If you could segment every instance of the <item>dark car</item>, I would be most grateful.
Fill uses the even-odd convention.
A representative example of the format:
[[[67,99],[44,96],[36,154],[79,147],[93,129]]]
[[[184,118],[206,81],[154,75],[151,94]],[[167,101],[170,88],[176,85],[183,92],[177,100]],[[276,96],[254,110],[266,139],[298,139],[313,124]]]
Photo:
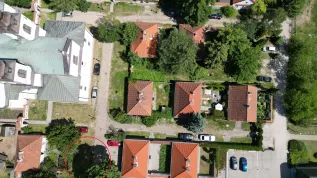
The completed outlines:
[[[97,62],[94,66],[94,70],[93,71],[94,75],[99,75],[100,73],[100,64],[98,63]]]
[[[243,157],[241,157],[240,160],[240,167],[243,172],[247,172],[248,168],[247,167],[247,159]]]
[[[84,126],[77,126],[79,127],[75,127],[77,128],[79,132],[83,133],[87,133],[88,131],[88,127]]]
[[[108,140],[107,143],[108,146],[120,146],[120,143],[116,141]]]
[[[238,169],[238,165],[237,158],[234,156],[233,155],[230,159],[230,165],[231,169],[236,170]]]
[[[187,133],[179,133],[179,139],[181,139],[185,141],[190,141],[194,139],[194,138],[193,134]]]
[[[216,19],[220,20],[222,18],[222,14],[218,13],[214,14],[212,14],[208,16],[210,20],[211,19]]]
[[[271,77],[263,76],[258,76],[257,79],[258,81],[263,82],[271,82],[272,80],[272,78]]]

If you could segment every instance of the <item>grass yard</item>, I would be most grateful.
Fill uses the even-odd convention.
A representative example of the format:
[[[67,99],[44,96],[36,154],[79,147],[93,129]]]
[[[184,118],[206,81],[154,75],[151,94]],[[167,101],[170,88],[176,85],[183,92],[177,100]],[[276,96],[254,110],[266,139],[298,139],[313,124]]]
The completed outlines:
[[[40,25],[43,29],[44,27],[45,21],[48,20],[56,20],[56,12],[41,12],[40,18],[41,17]]]
[[[7,108],[8,109],[0,109],[0,119],[16,119],[18,115],[19,116],[21,114],[23,114],[23,110],[11,110]]]
[[[149,132],[144,132],[140,131],[138,132],[126,131],[125,134],[126,132],[126,136],[130,137],[128,136],[133,137],[131,136],[142,137],[149,138],[150,134]]]
[[[211,169],[211,165],[212,164],[208,163],[207,159],[211,159],[211,154],[209,153],[213,153],[209,151],[208,148],[200,147],[200,160],[199,167],[200,165],[199,174],[203,174],[207,175],[210,174]]]
[[[242,130],[246,131],[250,131],[250,123],[246,122],[242,122],[241,125]]]
[[[77,124],[84,124],[88,125],[92,123],[95,119],[95,113],[91,105],[81,104],[60,103],[54,103],[53,107],[52,118],[53,119],[68,118],[72,118],[75,122]]]
[[[243,143],[252,143],[252,138],[250,137],[231,137],[230,140],[230,142]]]
[[[105,3],[91,3],[90,7],[89,7],[88,11],[94,11],[98,12],[107,13],[110,11],[110,4],[112,3],[108,2],[103,2]]]
[[[31,20],[33,20],[33,12],[29,11],[25,12],[24,11],[23,15]]]
[[[119,108],[123,109],[125,92],[125,82],[126,82],[125,78],[128,77],[128,65],[120,56],[120,52],[124,51],[124,46],[119,44],[117,41],[114,45],[114,53],[112,58],[111,69],[111,74],[110,79],[111,77],[110,85],[109,104],[109,108]]]
[[[171,155],[171,145],[161,145],[160,149],[159,160],[159,172],[169,173],[170,171]]]
[[[154,133],[154,137],[157,139],[161,139],[172,138],[178,138],[178,136],[174,135],[173,136],[159,133]]]
[[[207,120],[207,126],[205,130],[207,129],[214,130],[233,130],[235,126],[235,122],[233,121],[224,120],[220,119],[216,119],[218,120]]]
[[[317,141],[302,141],[305,145],[307,149],[309,157],[311,162],[317,162],[317,160],[314,156],[314,152],[315,154],[317,151]]]
[[[164,106],[162,105],[168,106],[169,98],[170,85],[165,83],[160,83],[159,85],[155,86],[154,90],[156,91],[156,107],[157,105],[156,109],[159,109],[159,106]]]
[[[49,125],[43,125],[35,124],[37,125],[33,124],[29,124],[28,126],[32,128],[33,132],[38,132],[45,133],[45,128]]]
[[[288,131],[292,134],[296,134],[311,135],[317,135],[317,128],[316,123],[317,125],[316,121],[311,121],[313,122],[310,127],[298,126],[293,124],[289,122],[287,124]]]
[[[144,11],[144,7],[142,6],[135,5],[123,2],[119,2],[114,5],[114,14],[118,16],[125,16],[132,15],[140,13]]]
[[[46,120],[47,116],[46,111],[47,113],[48,102],[46,101],[36,100],[32,100],[31,102],[30,100],[29,107],[28,118],[31,120]]]

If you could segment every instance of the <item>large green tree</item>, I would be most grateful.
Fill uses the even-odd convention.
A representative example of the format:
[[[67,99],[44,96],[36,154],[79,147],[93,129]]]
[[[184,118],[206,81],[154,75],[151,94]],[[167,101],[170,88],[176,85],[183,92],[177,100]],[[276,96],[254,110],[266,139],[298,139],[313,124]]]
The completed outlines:
[[[294,166],[297,165],[301,164],[305,164],[309,162],[309,157],[307,149],[304,143],[300,141],[296,140],[290,140],[289,143],[288,148],[289,146],[290,160],[290,164]]]
[[[52,120],[52,121],[46,129],[46,136],[50,145],[55,147],[60,151],[64,153],[72,142],[80,137],[80,134],[76,128],[73,120],[71,119],[55,119],[57,120]]]
[[[253,15],[262,15],[266,12],[267,8],[266,5],[263,0],[258,0],[252,5],[251,6],[251,11]]]
[[[209,67],[216,68],[221,67],[226,60],[227,62],[228,55],[228,51],[229,47],[227,44],[223,44],[219,41],[214,40],[214,41],[206,43],[207,55],[206,59],[204,61],[205,65]]]
[[[123,23],[121,26],[121,31],[122,37],[121,39],[123,44],[126,45],[131,45],[129,44],[136,40],[137,36],[138,36],[139,30],[138,26],[137,26],[133,23],[129,22],[127,23]]]
[[[114,163],[112,160],[111,163],[109,159],[105,159],[102,163],[98,164],[97,164],[93,166],[87,170],[89,176],[87,177],[102,178],[107,172],[106,177],[109,178],[119,178],[121,177],[121,173],[118,169],[118,168]]]
[[[82,12],[87,12],[91,4],[91,2],[89,2],[86,0],[78,0],[77,6],[78,10],[80,10]]]
[[[296,17],[297,15],[301,14],[305,6],[305,4],[309,1],[305,0],[279,0],[279,3],[282,8],[283,6],[286,12],[287,10],[288,16],[292,17]]]
[[[185,23],[187,23],[194,26],[199,25],[203,25],[208,19],[208,14],[209,16],[212,11],[211,7],[209,5],[211,2],[211,0],[177,0],[178,8],[177,6],[179,13],[180,11],[180,16],[184,19]]]
[[[185,33],[174,30],[169,35],[166,39],[162,39],[159,43],[158,51],[158,55],[159,61],[158,61],[160,69],[168,73],[177,74],[182,73],[186,73],[190,70],[195,66],[197,50],[198,50],[198,46],[194,43],[192,39],[188,37]]]
[[[187,129],[192,132],[196,133],[203,132],[205,127],[206,127],[206,121],[204,117],[201,114],[195,113],[188,119],[188,124],[186,126]]]
[[[77,7],[77,6],[79,2],[79,0],[47,0],[49,4],[49,7],[58,12],[63,12],[61,11],[68,12],[72,11],[78,8]]]
[[[119,41],[121,38],[121,25],[120,21],[116,20],[114,16],[112,15],[110,15],[103,18],[98,26],[97,39],[102,42],[112,42]]]
[[[238,13],[238,11],[232,6],[223,6],[225,7],[221,7],[221,11],[224,16],[229,17],[233,17],[237,15]]]

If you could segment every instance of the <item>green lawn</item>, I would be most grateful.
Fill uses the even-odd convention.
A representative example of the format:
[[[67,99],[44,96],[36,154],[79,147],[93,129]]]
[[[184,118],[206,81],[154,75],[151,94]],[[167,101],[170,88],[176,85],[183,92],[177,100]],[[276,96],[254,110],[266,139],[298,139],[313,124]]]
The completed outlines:
[[[231,137],[230,140],[230,142],[243,143],[252,143],[252,138],[250,137]]]
[[[119,2],[114,5],[114,14],[118,16],[125,16],[132,15],[140,13],[144,11],[144,7],[142,6],[135,5],[123,2]]]
[[[317,141],[302,141],[305,145],[307,149],[309,157],[311,162],[317,162],[317,160],[314,156],[314,152],[315,154],[317,151]]]
[[[160,84],[156,85],[154,90],[156,91],[156,104],[157,108],[156,109],[160,108],[158,107],[160,106],[164,106],[162,105],[168,106],[169,98],[170,85],[165,83],[158,83]]]
[[[28,118],[31,120],[46,120],[47,116],[47,114],[46,116],[48,102],[46,101],[37,100],[33,100],[29,103],[29,107]]]
[[[56,12],[41,12],[40,18],[41,17],[40,25],[43,29],[44,27],[45,21],[48,20],[56,20]]]
[[[33,124],[35,125],[32,124],[27,125],[32,128],[33,132],[38,132],[45,133],[45,128],[49,125],[43,125],[35,124],[37,125]]]
[[[114,108],[119,108],[123,109],[125,93],[126,80],[125,80],[128,76],[128,63],[127,63],[120,57],[120,53],[124,50],[124,46],[119,44],[117,41],[115,44],[114,42],[114,51],[111,64],[110,88],[109,101],[109,109]]]
[[[110,11],[110,4],[112,3],[108,2],[103,2],[105,3],[91,3],[90,7],[89,7],[88,11],[94,11],[98,12],[107,13]]]
[[[25,12],[24,11],[23,15],[31,20],[33,20],[33,12],[29,11]]]
[[[91,105],[83,104],[62,103],[56,103],[54,102],[52,115],[52,119],[68,118],[72,118],[75,122],[75,123],[84,124],[91,124],[95,119],[95,112]]]
[[[317,123],[316,121],[312,121],[312,123],[310,127],[307,127],[295,125],[289,122],[287,124],[288,131],[292,134],[296,134],[311,135],[317,135]]]
[[[141,137],[149,138],[150,134],[149,132],[135,131],[137,132],[128,131],[124,132],[126,133],[126,136],[132,136],[130,137],[134,136]]]
[[[159,160],[159,172],[169,173],[170,171],[171,155],[171,145],[161,145],[160,149]]]
[[[241,125],[242,130],[246,131],[250,131],[250,123],[246,122],[242,122]]]
[[[233,121],[224,120],[220,119],[216,119],[218,120],[207,120],[208,124],[207,123],[207,127],[206,129],[214,130],[218,131],[216,130],[233,130],[235,126],[235,122]]]

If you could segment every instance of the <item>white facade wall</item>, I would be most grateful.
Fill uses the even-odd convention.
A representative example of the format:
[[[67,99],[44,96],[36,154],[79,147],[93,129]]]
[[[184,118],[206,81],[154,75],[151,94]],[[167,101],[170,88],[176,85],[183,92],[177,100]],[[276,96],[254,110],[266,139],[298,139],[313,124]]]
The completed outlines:
[[[91,91],[91,82],[92,76],[93,62],[93,58],[94,40],[93,36],[86,28],[85,32],[85,36],[84,34],[85,41],[84,46],[82,52],[82,63],[80,77],[81,75],[80,88],[79,101],[83,101],[86,102],[89,100]]]
[[[48,141],[47,141],[46,137],[43,137],[42,140],[41,153],[43,153],[45,154],[41,154],[40,158],[40,162],[41,164],[44,160],[44,159],[47,155],[47,153],[46,153]]]
[[[72,41],[70,46],[72,46],[68,49],[67,54],[67,56],[70,56],[70,59],[68,59],[70,64],[70,65],[69,75],[75,76],[75,77],[79,76],[78,69],[79,71],[79,65],[81,65],[79,60],[80,52],[80,46],[76,43],[73,41]]]
[[[4,108],[6,105],[6,98],[5,87],[4,83],[0,83],[0,108]]]
[[[36,25],[35,23],[23,15],[21,15],[20,24],[19,34],[17,34],[24,38],[28,40],[33,40],[35,39]],[[25,29],[29,28],[31,28],[30,33],[28,33]]]
[[[240,2],[239,2],[232,5],[235,9],[240,10],[240,9],[248,7],[255,3],[254,0],[245,0]]]

